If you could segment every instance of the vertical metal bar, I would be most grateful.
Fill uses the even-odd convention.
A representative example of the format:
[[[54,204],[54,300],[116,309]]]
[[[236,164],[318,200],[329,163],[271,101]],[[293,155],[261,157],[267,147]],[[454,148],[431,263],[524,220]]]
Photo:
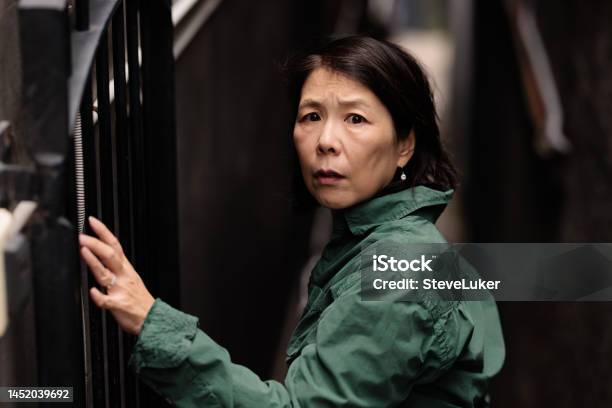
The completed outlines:
[[[97,213],[97,194],[95,173],[96,163],[96,151],[93,128],[93,120],[92,116],[93,110],[91,73],[85,84],[79,115],[81,123],[83,153],[85,198],[85,214],[92,214]],[[94,375],[94,367],[92,363],[92,356],[96,356],[95,351],[99,349],[95,336],[92,336],[92,327],[100,327],[100,312],[95,306],[90,304],[88,291],[93,279],[86,266],[82,261],[80,270],[81,276],[81,300],[82,318],[84,326],[85,372],[85,390],[87,407],[91,407],[94,401],[93,384],[98,384]],[[87,224],[86,219],[84,225],[86,231]]]
[[[148,194],[147,221],[144,226],[150,227],[155,226],[155,235],[162,234],[165,240],[151,240],[148,245],[149,267],[149,285],[153,293],[163,298],[171,304],[179,306],[179,287],[177,182],[174,66],[173,45],[173,29],[170,0],[141,0],[141,19],[143,95],[143,117],[145,140],[145,162]],[[159,210],[163,208],[163,216],[159,216]]]
[[[109,67],[108,32],[106,29],[102,37],[96,56],[97,99],[100,158],[99,168],[100,172],[101,206],[100,212],[102,221],[112,229],[115,221],[114,210],[114,187],[113,164],[113,154],[110,101],[109,88]]]
[[[153,236],[153,230],[147,230],[155,225],[155,235],[162,234],[165,240],[148,240],[147,245],[146,274],[143,278],[154,296],[159,296],[179,307],[178,225],[176,179],[175,110],[174,101],[175,96],[174,79],[173,32],[170,0],[140,0],[140,30],[142,54],[143,133],[142,156],[144,171],[142,182],[146,190],[146,199],[143,204],[144,222],[137,224],[147,236]],[[142,391],[142,402],[148,407],[160,407],[167,406],[163,399],[149,390]]]
[[[115,227],[115,200],[116,196],[114,170],[115,161],[110,100],[109,91],[109,54],[108,29],[106,29],[102,36],[96,57],[97,91],[98,110],[99,116],[98,124],[100,147],[100,170],[101,214],[101,220],[114,231]],[[107,406],[116,408],[120,403],[120,378],[119,367],[118,326],[116,322],[107,312],[103,312],[103,327],[105,331],[104,341],[105,349],[105,365]]]
[[[92,85],[89,81],[84,90],[81,112],[85,175],[86,214],[91,214],[99,217],[100,210],[99,205],[99,192],[98,169],[100,160],[98,154],[99,148],[92,118],[93,104]],[[103,407],[106,403],[104,366],[105,355],[104,350],[103,312],[87,297],[86,302],[89,306],[87,310],[89,315],[89,334],[91,366],[90,379],[92,386],[91,400],[94,407]],[[85,282],[86,291],[97,284],[91,273],[86,271]],[[86,221],[85,233],[92,233]]]
[[[113,73],[115,97],[115,136],[116,144],[118,201],[120,200],[118,207],[118,216],[116,224],[116,231],[127,258],[131,257],[130,243],[132,239],[132,214],[130,154],[127,114],[127,100],[125,66],[124,13],[124,2],[120,3],[113,18],[112,27],[113,67]],[[126,388],[131,387],[133,380],[126,382],[127,375],[126,364],[126,352],[127,341],[124,345],[123,331],[118,331],[118,339],[120,394],[120,407],[126,407]],[[133,406],[133,401],[130,401],[129,406]]]
[[[139,27],[140,23],[138,0],[127,0],[127,37],[128,55],[130,128],[132,147],[132,167],[134,196],[134,224],[141,227],[134,230],[134,254],[138,271],[142,274],[146,274],[147,268],[146,258],[147,238],[146,232],[142,227],[146,221],[146,187],[145,183],[144,152],[143,127],[142,120],[140,54],[140,44]]]
[[[126,255],[131,258],[132,252],[131,244],[132,238],[132,209],[131,205],[132,199],[131,186],[132,188],[131,162],[130,158],[131,150],[129,140],[129,126],[127,113],[127,88],[125,66],[124,13],[124,7],[121,3],[113,18],[113,33],[112,31],[114,84],[115,96],[115,114],[116,120],[115,133],[117,152],[117,173],[118,193],[121,198],[121,204],[118,214],[119,226],[118,233]]]
[[[142,165],[142,160],[138,160],[142,155],[142,118],[140,94],[139,34],[138,0],[125,0],[126,18],[126,38],[128,63],[129,129],[129,146],[131,159],[130,168],[131,172],[132,212],[132,238],[129,249],[132,261],[137,271],[143,275],[146,270],[145,258],[146,238],[146,232],[141,229],[137,229],[136,225],[144,226],[144,203],[145,195]],[[131,380],[126,389],[127,393],[126,398],[133,407],[140,407],[140,384],[138,379],[130,370],[127,379]],[[131,337],[127,337],[126,351],[130,352],[135,340]]]

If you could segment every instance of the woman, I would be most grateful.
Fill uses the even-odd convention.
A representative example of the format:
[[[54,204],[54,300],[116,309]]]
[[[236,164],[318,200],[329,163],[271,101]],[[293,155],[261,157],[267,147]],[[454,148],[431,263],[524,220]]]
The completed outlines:
[[[431,301],[381,302],[361,300],[358,262],[363,250],[383,242],[410,243],[445,243],[434,223],[453,194],[455,172],[441,144],[432,94],[427,79],[414,59],[394,44],[358,36],[336,40],[311,54],[293,59],[288,66],[291,87],[297,108],[293,137],[305,185],[314,199],[333,211],[333,235],[311,275],[308,302],[287,350],[288,373],[284,382],[263,381],[244,366],[233,364],[227,351],[198,329],[197,318],[185,314],[152,297],[122,251],[119,242],[102,223],[92,218],[89,223],[100,239],[81,234],[81,253],[100,285],[107,288],[106,295],[93,287],[89,295],[98,306],[111,311],[123,330],[139,336],[129,363],[145,382],[179,407],[290,407],[348,406],[353,407],[404,406],[417,407],[488,406],[488,380],[501,369],[505,350],[494,302]]]

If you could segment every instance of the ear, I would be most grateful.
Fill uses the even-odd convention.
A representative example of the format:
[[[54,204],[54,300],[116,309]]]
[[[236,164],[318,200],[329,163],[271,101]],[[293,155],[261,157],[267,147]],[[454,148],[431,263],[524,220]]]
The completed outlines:
[[[408,137],[404,139],[399,141],[397,147],[398,151],[398,155],[397,166],[400,167],[404,167],[409,161],[413,155],[415,147],[416,139],[414,131],[412,129]]]

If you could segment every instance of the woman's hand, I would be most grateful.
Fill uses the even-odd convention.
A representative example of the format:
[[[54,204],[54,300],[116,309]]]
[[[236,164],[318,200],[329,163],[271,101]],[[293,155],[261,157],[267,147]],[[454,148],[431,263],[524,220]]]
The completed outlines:
[[[155,300],[149,292],[140,277],[124,254],[121,246],[118,240],[102,222],[93,217],[89,217],[89,222],[94,232],[98,235],[99,239],[83,234],[78,235],[81,247],[80,252],[82,257],[89,267],[98,283],[103,287],[107,288],[106,295],[95,287],[90,288],[90,297],[98,307],[109,310],[113,315],[121,328],[125,331],[135,335],[139,335],[145,319]]]

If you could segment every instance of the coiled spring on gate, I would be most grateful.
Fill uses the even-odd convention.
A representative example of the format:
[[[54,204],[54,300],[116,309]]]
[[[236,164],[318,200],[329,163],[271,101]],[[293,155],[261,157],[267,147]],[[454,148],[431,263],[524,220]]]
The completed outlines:
[[[74,144],[75,166],[76,195],[77,205],[77,212],[78,232],[80,233],[84,231],[85,214],[85,196],[84,175],[83,152],[82,127],[81,117],[80,113],[77,113],[76,121],[74,131]]]

